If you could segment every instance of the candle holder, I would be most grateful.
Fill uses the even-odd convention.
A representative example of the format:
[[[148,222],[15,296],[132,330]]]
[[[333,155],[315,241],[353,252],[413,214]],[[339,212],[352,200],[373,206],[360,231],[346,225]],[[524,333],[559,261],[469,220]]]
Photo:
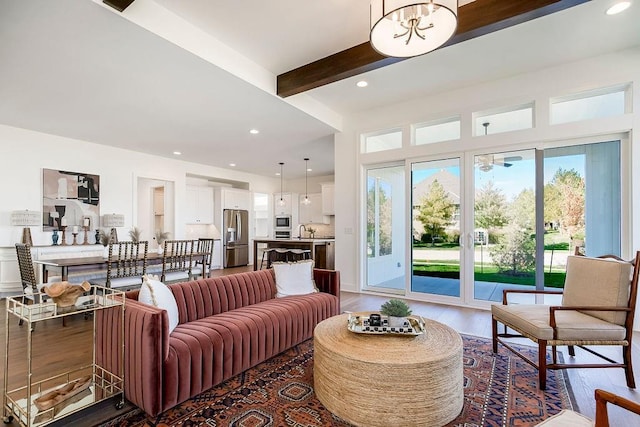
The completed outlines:
[[[89,245],[88,237],[89,233],[89,226],[83,226],[84,236],[83,245]]]
[[[73,245],[78,245],[77,240],[77,238],[78,232],[72,232],[73,238],[72,246]]]
[[[66,246],[67,245],[66,240],[66,230],[67,226],[60,226],[60,230],[62,231],[61,241],[60,245],[62,246]]]

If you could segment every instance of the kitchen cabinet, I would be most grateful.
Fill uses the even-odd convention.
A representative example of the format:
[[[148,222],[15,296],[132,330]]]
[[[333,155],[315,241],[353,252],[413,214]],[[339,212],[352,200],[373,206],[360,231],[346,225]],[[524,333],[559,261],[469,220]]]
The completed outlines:
[[[299,197],[299,224],[329,224],[330,222],[329,217],[323,214],[322,201],[322,193],[313,193],[307,195],[311,203],[307,205],[302,203],[305,197],[302,193]]]
[[[322,213],[325,215],[335,215],[335,210],[334,193],[335,187],[334,183],[321,183],[322,193]]]
[[[231,188],[221,188],[221,201],[223,209],[230,209],[251,210],[251,196],[249,191],[247,190]]]
[[[212,187],[198,186],[187,186],[186,190],[187,208],[186,214],[185,216],[187,224],[212,224],[214,217],[214,196]]]

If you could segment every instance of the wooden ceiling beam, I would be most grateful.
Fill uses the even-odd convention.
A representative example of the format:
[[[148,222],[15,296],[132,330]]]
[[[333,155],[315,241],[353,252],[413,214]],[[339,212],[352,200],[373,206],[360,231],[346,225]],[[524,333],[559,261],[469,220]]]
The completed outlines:
[[[103,0],[103,3],[119,11],[120,12],[124,11],[134,0]]]
[[[572,7],[591,0],[478,0],[458,8],[458,27],[456,33],[443,47],[453,45],[464,41],[519,24]],[[277,94],[282,97],[286,97],[376,69],[401,61],[408,58],[394,58],[384,56],[375,51],[368,41],[361,44],[284,73],[277,76]]]

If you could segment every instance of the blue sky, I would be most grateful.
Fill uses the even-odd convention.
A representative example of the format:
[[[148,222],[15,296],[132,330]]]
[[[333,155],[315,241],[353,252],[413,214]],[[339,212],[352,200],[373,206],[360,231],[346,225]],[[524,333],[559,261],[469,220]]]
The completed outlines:
[[[525,188],[533,188],[535,183],[535,173],[534,158],[508,162],[513,166],[505,167],[496,165],[489,172],[483,172],[478,168],[474,168],[476,187],[481,187],[488,181],[493,181],[494,186],[502,190],[509,201]],[[544,161],[544,183],[547,184],[553,177],[556,171],[560,168],[567,170],[575,169],[581,176],[585,176],[584,154],[556,157],[547,157]],[[414,170],[413,174],[414,185],[442,169],[444,169],[457,176],[461,174],[458,166],[446,166],[453,161],[441,161],[432,163],[426,162],[434,168]]]

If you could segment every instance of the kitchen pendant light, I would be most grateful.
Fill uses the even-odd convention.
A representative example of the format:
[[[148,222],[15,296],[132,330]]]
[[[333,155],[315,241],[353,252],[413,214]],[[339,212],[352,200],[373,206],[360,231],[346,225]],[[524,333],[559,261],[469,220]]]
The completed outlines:
[[[304,158],[305,164],[305,197],[302,202],[305,205],[309,205],[311,202],[309,198],[308,197],[308,164],[309,158]]]
[[[279,202],[278,200],[278,205],[280,206],[284,206],[287,204],[286,203],[283,197],[283,167],[284,163],[282,162],[279,163],[280,167],[280,171],[281,189],[281,196]]]

